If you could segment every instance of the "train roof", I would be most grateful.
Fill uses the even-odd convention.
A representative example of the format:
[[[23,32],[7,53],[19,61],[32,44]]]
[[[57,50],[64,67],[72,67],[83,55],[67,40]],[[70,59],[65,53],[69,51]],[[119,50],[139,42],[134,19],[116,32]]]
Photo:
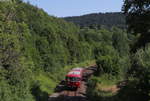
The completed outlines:
[[[81,77],[82,73],[79,71],[70,71],[67,75],[67,77]]]
[[[84,69],[82,68],[73,68],[72,71],[82,71]]]

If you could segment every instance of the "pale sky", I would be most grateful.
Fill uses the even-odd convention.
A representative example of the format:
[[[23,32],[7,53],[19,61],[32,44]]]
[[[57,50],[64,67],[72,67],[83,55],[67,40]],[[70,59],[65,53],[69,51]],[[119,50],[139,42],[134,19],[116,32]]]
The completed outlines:
[[[91,13],[108,12],[117,12],[121,11],[121,8],[123,4],[123,0],[25,0],[23,1],[28,1],[32,4],[38,6],[39,8],[43,8],[45,12],[46,11],[49,15],[57,16],[58,17],[73,16],[77,16]]]

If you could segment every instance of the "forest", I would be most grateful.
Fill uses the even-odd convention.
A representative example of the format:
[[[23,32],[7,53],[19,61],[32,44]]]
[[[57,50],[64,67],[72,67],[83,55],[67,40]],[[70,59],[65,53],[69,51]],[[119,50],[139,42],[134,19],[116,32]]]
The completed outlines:
[[[68,70],[75,66],[85,65],[95,60],[98,67],[96,72],[88,82],[89,90],[88,88],[87,94],[89,97],[90,101],[149,101],[150,99],[150,62],[150,31],[149,33],[150,25],[150,9],[150,2],[146,0],[142,3],[135,0],[125,0],[122,11],[125,15],[126,24],[128,25],[126,30],[121,28],[123,27],[125,22],[123,16],[118,16],[119,21],[114,20],[115,17],[109,16],[113,21],[105,25],[110,29],[104,27],[92,28],[88,24],[83,22],[86,27],[65,21],[64,19],[48,15],[44,10],[32,5],[29,3],[25,3],[21,0],[11,0],[7,1],[0,1],[0,101],[47,101],[48,95],[52,93],[58,82],[63,79],[64,76]],[[99,89],[99,85],[104,82],[110,82],[115,84],[121,81],[126,81],[126,85],[121,88],[117,94],[107,94]],[[103,27],[103,22],[99,24]],[[140,7],[135,7],[134,5],[138,5]],[[94,17],[90,16],[88,17],[92,19]],[[95,23],[90,22],[93,26]],[[113,22],[116,25],[112,25]],[[140,19],[142,20],[135,20]]]
[[[74,23],[82,28],[86,27],[95,28],[99,28],[104,27],[108,29],[112,28],[113,26],[118,27],[122,29],[125,29],[126,28],[125,19],[125,15],[120,12],[109,12],[105,13],[96,13],[88,14],[80,16],[64,17],[63,19],[69,22],[73,22]]]

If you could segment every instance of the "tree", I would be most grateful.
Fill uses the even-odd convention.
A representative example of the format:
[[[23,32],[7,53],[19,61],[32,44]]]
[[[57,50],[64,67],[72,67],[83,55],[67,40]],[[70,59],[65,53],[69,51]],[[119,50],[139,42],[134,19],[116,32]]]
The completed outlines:
[[[95,13],[79,16],[67,17],[63,18],[67,21],[72,22],[80,26],[82,28],[80,29],[87,27],[91,28],[92,29],[99,29],[104,26],[107,28],[110,28],[114,26],[121,28],[123,28],[124,30],[125,26],[125,17],[122,13],[118,12],[112,12],[114,13],[109,12],[111,13]]]
[[[150,60],[149,62],[150,58],[150,44],[147,44],[144,49],[139,49],[136,53],[132,58],[133,58],[132,61],[132,66],[130,70],[129,68],[129,71],[130,77],[131,75],[134,79],[134,85],[136,89],[137,89],[140,94],[140,98],[141,97],[143,101],[149,101],[150,99],[150,87],[149,89],[150,81]]]
[[[136,49],[142,46],[145,46],[146,43],[150,42],[150,29],[149,31],[150,27],[150,1],[148,0],[125,0],[124,3],[122,10],[126,15],[126,22],[128,26],[128,31],[132,32],[132,33],[136,34],[140,33],[141,35],[137,43],[134,48],[136,48]]]

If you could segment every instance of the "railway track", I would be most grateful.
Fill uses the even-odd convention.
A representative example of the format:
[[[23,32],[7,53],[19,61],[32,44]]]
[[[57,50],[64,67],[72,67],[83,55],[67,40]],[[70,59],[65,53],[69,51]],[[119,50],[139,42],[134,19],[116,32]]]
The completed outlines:
[[[59,85],[61,90],[60,91],[56,91],[54,94],[50,95],[48,101],[88,101],[88,97],[87,99],[86,94],[87,84],[86,86],[87,82],[86,81],[82,81],[81,84],[80,88],[76,89],[78,90],[73,90],[67,89],[63,86],[61,86]],[[84,72],[86,77],[88,78],[86,79],[90,78],[90,77],[94,72],[96,68],[95,64],[94,66],[87,67],[85,70],[85,72]]]

